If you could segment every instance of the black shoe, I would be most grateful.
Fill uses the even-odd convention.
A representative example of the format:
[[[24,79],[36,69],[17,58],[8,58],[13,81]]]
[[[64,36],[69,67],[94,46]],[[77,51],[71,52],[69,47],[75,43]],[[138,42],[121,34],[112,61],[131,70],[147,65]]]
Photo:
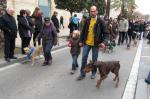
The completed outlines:
[[[146,78],[145,81],[147,84],[150,84],[150,83]]]
[[[77,81],[83,80],[85,77],[86,76],[81,76],[81,75],[77,77]]]
[[[5,61],[10,62],[10,59],[9,58],[5,58]]]
[[[10,59],[17,59],[17,57],[13,56],[14,57],[10,57]]]
[[[48,64],[48,62],[45,62],[41,65],[43,66],[47,66]]]

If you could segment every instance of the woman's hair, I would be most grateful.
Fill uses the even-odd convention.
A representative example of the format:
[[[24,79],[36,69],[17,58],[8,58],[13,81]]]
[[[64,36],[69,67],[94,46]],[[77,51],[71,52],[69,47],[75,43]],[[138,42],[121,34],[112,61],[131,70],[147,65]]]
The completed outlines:
[[[26,10],[22,9],[21,11],[20,9],[20,16],[24,16],[22,15],[26,14]]]
[[[40,8],[38,7],[36,7],[33,13],[33,16],[41,16],[43,14]]]

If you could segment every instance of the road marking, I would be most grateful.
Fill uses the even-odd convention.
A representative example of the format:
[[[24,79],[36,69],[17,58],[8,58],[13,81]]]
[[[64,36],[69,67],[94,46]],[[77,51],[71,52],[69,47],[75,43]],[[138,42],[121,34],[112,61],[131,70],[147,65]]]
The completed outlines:
[[[144,47],[144,49],[150,49],[150,47]]]
[[[150,56],[141,56],[141,58],[150,58]]]
[[[14,67],[21,65],[20,63],[16,63],[9,65],[5,67],[0,68],[0,72]],[[66,48],[57,49],[59,50],[52,51],[52,54],[54,54],[62,51],[68,49],[68,47],[64,47]],[[45,56],[41,55],[40,54],[40,58],[43,58]]]
[[[14,64],[1,68],[0,67],[0,72],[5,70],[8,69],[15,67],[20,65],[20,63],[14,63]]]
[[[139,44],[139,45],[136,55],[134,59],[133,65],[130,73],[129,78],[126,85],[125,90],[123,94],[123,95],[122,99],[134,99],[134,98],[136,87],[138,75],[139,66],[141,53],[142,49],[143,41],[142,39]]]

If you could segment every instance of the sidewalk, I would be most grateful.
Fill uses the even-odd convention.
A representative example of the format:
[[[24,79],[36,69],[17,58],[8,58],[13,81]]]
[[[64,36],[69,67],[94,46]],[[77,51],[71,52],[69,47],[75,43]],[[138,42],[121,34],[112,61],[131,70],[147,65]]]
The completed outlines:
[[[65,29],[60,29],[60,33],[58,33],[59,41],[60,46],[62,43],[64,43],[64,42],[66,38],[67,35],[68,37],[69,33],[69,29],[67,28],[63,28]],[[21,40],[19,36],[19,33],[16,40],[16,47],[19,47],[20,49],[21,45]],[[31,46],[33,46],[33,38],[31,41]]]
[[[147,77],[150,70],[150,45],[146,43],[148,42],[145,40],[144,39],[143,44],[142,51],[140,59],[140,65],[138,75],[137,87],[136,88],[135,99],[150,99],[150,86],[146,83],[145,82],[145,78]]]
[[[58,34],[59,40],[59,44],[53,47],[52,51],[55,50],[65,47],[66,47],[67,42],[66,41],[67,37],[69,34],[69,29],[67,28],[63,29],[60,29],[60,33]],[[4,58],[0,59],[0,68],[11,64],[16,62],[20,60],[19,59],[20,59],[25,57],[20,53],[22,51],[18,52],[20,54],[14,55],[17,56],[19,58],[18,60],[13,60],[10,62],[9,63],[4,60]],[[18,36],[16,40],[16,46],[17,48],[21,48],[21,40],[19,36],[19,33]],[[33,40],[31,40],[31,46],[33,46]]]

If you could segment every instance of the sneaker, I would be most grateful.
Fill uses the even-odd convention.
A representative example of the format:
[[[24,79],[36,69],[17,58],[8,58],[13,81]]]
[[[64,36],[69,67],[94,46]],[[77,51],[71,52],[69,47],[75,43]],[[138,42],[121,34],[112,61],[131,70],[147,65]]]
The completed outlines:
[[[78,82],[80,80],[82,80],[86,77],[79,75],[81,76],[77,77]]]
[[[70,73],[72,76],[75,72],[75,70],[72,70]]]
[[[96,78],[95,75],[91,75],[91,79],[95,79]]]

